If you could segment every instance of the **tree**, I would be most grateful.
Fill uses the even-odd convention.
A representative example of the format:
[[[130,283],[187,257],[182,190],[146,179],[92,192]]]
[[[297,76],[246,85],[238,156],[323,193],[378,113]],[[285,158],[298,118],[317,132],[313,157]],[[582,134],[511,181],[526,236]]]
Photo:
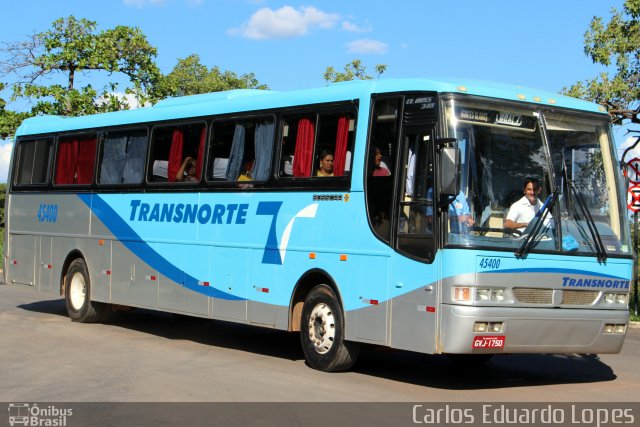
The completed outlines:
[[[602,17],[594,17],[591,22],[590,27],[585,34],[584,51],[594,62],[608,67],[614,66],[617,72],[613,75],[604,72],[594,79],[582,82],[578,82],[569,88],[562,91],[571,96],[587,99],[600,103],[607,107],[613,123],[618,124],[623,124],[627,121],[639,125],[640,99],[640,0],[625,0],[622,12],[615,8],[611,10],[612,15],[608,23],[604,23]]]
[[[171,96],[181,96],[237,89],[255,88],[256,89],[269,89],[266,85],[260,84],[253,73],[246,74],[239,76],[235,73],[230,71],[221,71],[217,66],[209,69],[201,63],[199,55],[193,54],[186,58],[177,60],[179,61],[172,71],[161,79],[157,89],[157,94],[162,97]]]
[[[4,139],[14,134],[17,128],[24,119],[31,115],[28,113],[20,113],[11,111],[6,109],[6,101],[0,97],[0,139]],[[0,93],[7,86],[0,82]]]
[[[338,72],[331,66],[327,67],[323,75],[324,80],[331,83],[355,80],[369,80],[374,78],[366,73],[366,68],[359,59],[354,59],[353,61],[345,65],[344,72]],[[378,77],[386,71],[387,65],[379,64],[374,67]]]
[[[100,32],[96,31],[96,22],[70,16],[54,21],[50,30],[32,35],[25,41],[5,43],[0,52],[4,56],[0,60],[0,77],[15,76],[12,99],[29,98],[37,101],[31,112],[36,114],[80,115],[125,109],[129,106],[117,95],[118,83],[110,80],[99,92],[90,84],[78,88],[77,76],[100,73],[106,76],[124,75],[133,86],[125,89],[126,93],[134,94],[141,104],[154,97],[153,88],[161,75],[155,63],[156,49],[148,43],[146,37],[139,29],[125,26],[120,26]],[[56,83],[46,84],[49,77]]]

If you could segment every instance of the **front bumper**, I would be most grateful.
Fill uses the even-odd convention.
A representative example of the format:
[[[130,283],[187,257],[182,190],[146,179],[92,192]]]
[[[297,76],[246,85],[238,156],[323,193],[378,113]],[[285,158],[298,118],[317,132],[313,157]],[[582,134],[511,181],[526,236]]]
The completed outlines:
[[[591,354],[620,353],[626,333],[609,333],[605,332],[605,324],[628,325],[629,315],[626,310],[602,310],[535,308],[480,307],[456,305],[442,305],[441,324],[438,351],[442,353],[462,354],[483,353],[566,353]],[[504,348],[472,349],[472,343],[477,336],[504,336]],[[493,322],[503,322],[502,332],[497,333],[474,333],[473,328],[476,321]]]

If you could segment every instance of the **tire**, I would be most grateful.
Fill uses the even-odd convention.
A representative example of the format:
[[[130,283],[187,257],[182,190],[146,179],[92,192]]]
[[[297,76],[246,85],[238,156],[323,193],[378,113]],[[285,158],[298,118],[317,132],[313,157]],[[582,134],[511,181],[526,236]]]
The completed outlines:
[[[91,289],[90,278],[86,264],[83,259],[78,258],[71,263],[67,271],[65,278],[65,303],[68,315],[72,321],[83,323],[91,323],[103,321],[107,317],[110,308],[108,304],[91,301]]]
[[[344,317],[339,303],[335,294],[331,288],[325,285],[318,285],[311,290],[306,299],[302,310],[301,331],[301,341],[306,360],[311,367],[317,370],[328,372],[344,371],[350,369],[356,361],[360,347],[359,343],[344,341]]]

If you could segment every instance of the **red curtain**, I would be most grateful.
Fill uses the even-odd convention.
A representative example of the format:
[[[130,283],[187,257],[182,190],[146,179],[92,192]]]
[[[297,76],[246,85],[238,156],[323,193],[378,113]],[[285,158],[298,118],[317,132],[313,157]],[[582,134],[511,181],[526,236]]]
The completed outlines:
[[[336,144],[334,156],[334,176],[342,176],[344,175],[349,129],[349,118],[346,116],[341,116],[338,121],[336,140]]]
[[[91,184],[93,180],[97,142],[96,138],[88,138],[84,139],[72,138],[74,139],[61,140],[58,146],[58,150],[55,177],[55,184],[59,185],[74,184]]]
[[[77,140],[60,140],[58,147],[55,178],[55,184],[60,185],[69,184],[73,184],[77,166]]]
[[[87,139],[78,141],[78,148],[76,180],[75,181],[76,184],[91,184],[93,180],[95,161],[95,155],[97,142],[96,139]]]
[[[293,173],[294,177],[310,177],[312,164],[313,149],[315,136],[314,122],[306,118],[301,118],[298,123],[298,129],[296,137],[296,144],[294,153],[293,168]]]
[[[197,162],[197,179],[200,180],[202,176],[204,155],[206,139],[206,126],[204,126],[201,133],[200,142],[198,151]]]
[[[168,181],[173,182],[176,180],[176,176],[181,166],[182,162],[183,149],[184,137],[182,130],[178,129],[174,129],[172,137],[172,143],[171,145],[168,163]]]

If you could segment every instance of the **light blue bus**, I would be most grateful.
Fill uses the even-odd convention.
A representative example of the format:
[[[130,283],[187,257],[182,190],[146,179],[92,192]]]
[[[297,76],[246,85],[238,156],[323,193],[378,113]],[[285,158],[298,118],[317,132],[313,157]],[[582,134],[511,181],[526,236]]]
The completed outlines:
[[[17,132],[6,202],[5,282],[63,294],[70,319],[80,322],[100,322],[117,306],[138,307],[299,332],[306,359],[313,368],[326,371],[350,369],[363,343],[432,354],[460,355],[467,361],[483,361],[499,353],[619,353],[628,326],[628,301],[633,259],[621,183],[607,113],[595,104],[527,88],[474,81],[416,80],[351,81],[317,89],[286,92],[239,90],[168,99],[148,108],[74,118],[43,116],[25,120]],[[522,202],[527,185],[535,185],[532,219],[507,229],[511,208]]]

